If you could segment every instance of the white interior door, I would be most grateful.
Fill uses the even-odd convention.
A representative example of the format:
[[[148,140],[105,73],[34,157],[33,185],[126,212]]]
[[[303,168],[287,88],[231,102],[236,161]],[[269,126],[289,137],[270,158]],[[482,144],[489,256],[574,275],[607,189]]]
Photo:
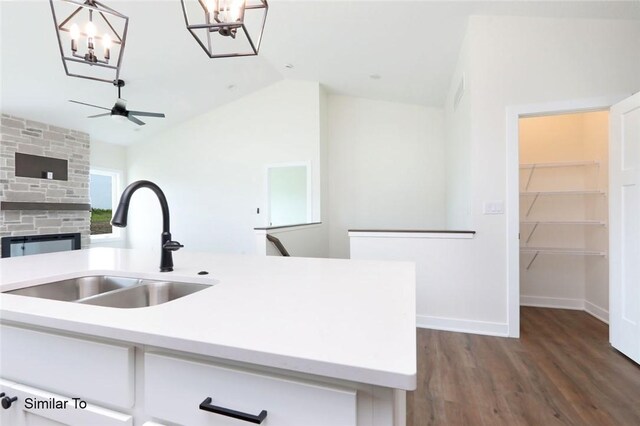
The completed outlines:
[[[617,349],[636,362],[640,364],[640,92],[611,107],[610,114],[610,201],[609,205],[610,235],[610,343]]]

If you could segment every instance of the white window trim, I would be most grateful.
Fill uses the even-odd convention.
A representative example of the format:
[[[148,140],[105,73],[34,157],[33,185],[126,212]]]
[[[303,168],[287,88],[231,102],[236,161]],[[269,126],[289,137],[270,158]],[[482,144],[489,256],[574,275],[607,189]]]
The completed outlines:
[[[98,175],[112,177],[112,212],[116,210],[121,190],[123,171],[121,170],[105,168],[90,168],[90,175]],[[102,241],[123,241],[123,232],[121,228],[113,227],[112,229],[112,233],[108,234],[104,234],[90,235],[90,240],[95,242]]]

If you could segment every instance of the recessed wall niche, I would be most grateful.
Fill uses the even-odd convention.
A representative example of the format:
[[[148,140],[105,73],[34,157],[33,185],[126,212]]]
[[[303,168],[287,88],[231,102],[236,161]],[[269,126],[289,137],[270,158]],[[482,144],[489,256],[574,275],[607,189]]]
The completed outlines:
[[[61,159],[27,154],[15,152],[15,176],[20,177],[39,178],[53,180],[57,180],[68,181],[68,161]]]

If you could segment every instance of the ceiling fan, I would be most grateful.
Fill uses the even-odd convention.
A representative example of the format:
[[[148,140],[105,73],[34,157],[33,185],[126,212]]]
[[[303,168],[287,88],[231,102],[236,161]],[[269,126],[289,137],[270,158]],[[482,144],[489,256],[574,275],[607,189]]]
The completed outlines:
[[[131,111],[126,109],[126,100],[122,99],[121,94],[121,89],[126,83],[122,80],[118,80],[113,83],[118,89],[118,99],[112,108],[108,108],[73,100],[70,100],[70,102],[83,105],[110,111],[110,112],[89,116],[88,118],[94,118],[110,116],[122,120],[128,120],[141,126],[146,124],[135,116],[155,117],[160,118],[165,118],[165,113],[159,113],[139,111]]]

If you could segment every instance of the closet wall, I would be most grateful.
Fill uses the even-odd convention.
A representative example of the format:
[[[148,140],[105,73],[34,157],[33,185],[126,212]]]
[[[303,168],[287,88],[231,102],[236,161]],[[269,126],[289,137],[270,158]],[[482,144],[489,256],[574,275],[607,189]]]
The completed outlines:
[[[607,215],[608,111],[586,113],[526,118],[520,119],[520,156],[521,304],[528,305],[580,309],[584,309],[607,321],[608,302]]]

